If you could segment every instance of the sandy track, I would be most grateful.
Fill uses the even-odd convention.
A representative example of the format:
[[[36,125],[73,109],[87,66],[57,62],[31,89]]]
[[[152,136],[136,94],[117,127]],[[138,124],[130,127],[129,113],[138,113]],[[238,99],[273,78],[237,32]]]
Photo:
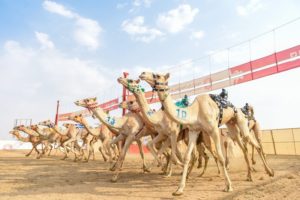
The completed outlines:
[[[33,157],[25,158],[25,151],[0,151],[0,199],[7,199],[11,200],[20,199],[24,200],[43,199],[49,200],[51,199],[78,200],[87,199],[89,200],[98,199],[171,199],[175,198],[170,194],[176,190],[180,177],[180,167],[175,167],[174,177],[168,178],[163,178],[159,173],[159,169],[154,169],[151,173],[143,174],[141,168],[141,159],[136,155],[130,155],[127,157],[118,183],[111,183],[110,180],[112,173],[106,169],[110,166],[101,160],[99,154],[96,161],[91,161],[88,163],[75,163],[71,160],[61,161],[59,156],[53,156],[37,160]],[[222,177],[218,177],[216,167],[211,159],[208,170],[204,177],[198,177],[199,169],[194,170],[187,184],[184,195],[175,199],[300,199],[300,157],[290,156],[269,156],[268,159],[276,174],[274,178],[268,177],[264,172],[260,162],[256,165],[257,172],[253,174],[254,182],[246,182],[246,168],[241,157],[233,160],[229,174],[232,180],[234,191],[230,193],[221,192],[224,187],[224,182]],[[147,157],[149,162],[152,158]]]

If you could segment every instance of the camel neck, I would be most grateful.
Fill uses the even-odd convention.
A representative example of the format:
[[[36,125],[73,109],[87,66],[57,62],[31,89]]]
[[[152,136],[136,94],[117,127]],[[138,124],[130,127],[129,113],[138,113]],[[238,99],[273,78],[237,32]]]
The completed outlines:
[[[88,122],[84,119],[83,118],[81,122],[82,124],[88,132],[89,133],[94,136],[98,136],[99,134],[96,133],[98,132],[94,130],[96,129],[92,129],[89,125]]]
[[[104,112],[102,108],[97,107],[92,109],[93,114],[104,124],[108,127],[114,129],[121,129],[124,124],[124,117],[120,118],[116,118],[108,115],[108,114]]]
[[[144,93],[142,92],[137,92],[133,94],[136,97],[137,101],[138,102],[141,109],[142,114],[143,118],[146,122],[147,123],[154,126],[158,124],[159,122],[159,120],[156,115],[157,115],[157,112],[153,111],[150,107],[148,103]]]

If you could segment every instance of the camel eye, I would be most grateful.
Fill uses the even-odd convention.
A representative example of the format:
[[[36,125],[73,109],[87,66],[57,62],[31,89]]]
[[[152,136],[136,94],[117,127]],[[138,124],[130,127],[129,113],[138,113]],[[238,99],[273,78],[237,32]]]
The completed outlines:
[[[133,101],[130,101],[130,104],[133,104]]]

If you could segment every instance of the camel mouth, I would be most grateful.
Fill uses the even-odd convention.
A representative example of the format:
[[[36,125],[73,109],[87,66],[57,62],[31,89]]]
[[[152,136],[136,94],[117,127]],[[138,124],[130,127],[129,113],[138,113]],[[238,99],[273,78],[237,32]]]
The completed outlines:
[[[142,74],[138,77],[142,80],[145,80],[147,78]]]
[[[122,77],[120,77],[117,79],[118,83],[121,83],[122,85]]]

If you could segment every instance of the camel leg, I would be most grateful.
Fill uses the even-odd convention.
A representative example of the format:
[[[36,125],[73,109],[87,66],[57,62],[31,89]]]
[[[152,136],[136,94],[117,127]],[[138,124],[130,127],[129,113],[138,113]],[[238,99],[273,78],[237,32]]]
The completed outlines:
[[[49,156],[50,156],[53,149],[53,147],[54,146],[50,145],[50,149],[48,155]]]
[[[104,146],[102,142],[101,143],[101,144],[98,149],[101,154],[102,157],[105,163],[107,160],[105,153]]]
[[[183,193],[183,191],[185,187],[187,175],[189,164],[191,158],[191,154],[196,144],[197,136],[198,138],[199,133],[194,131],[189,131],[189,141],[188,148],[185,154],[184,161],[184,165],[183,172],[182,174],[180,183],[178,189],[172,194],[176,196],[184,194]]]
[[[258,143],[254,138],[250,136],[248,126],[244,123],[238,123],[238,125],[240,129],[243,134],[246,143],[250,142],[250,144],[254,146],[256,149],[259,155],[260,156],[263,163],[266,171],[269,176],[274,176],[274,171],[268,165],[266,161],[265,156],[261,147]]]
[[[107,138],[105,140],[104,138],[103,145],[103,146],[107,152],[109,157],[109,163],[112,163],[113,159],[112,150],[111,152],[112,148],[110,144],[110,140],[111,139]]]
[[[30,152],[25,155],[26,157],[30,156],[35,147],[36,146],[32,145],[32,150],[31,148]]]
[[[199,156],[197,156],[196,150],[195,146],[194,149],[191,155],[191,162],[190,162],[187,174],[187,179],[188,179],[193,169],[195,164],[199,158]]]
[[[230,135],[230,137],[234,137],[233,140],[236,140],[239,146],[243,153],[245,161],[246,161],[247,167],[247,181],[253,181],[252,176],[251,169],[251,165],[249,159],[247,144],[244,144],[241,140],[240,136],[239,131],[236,125],[233,125],[227,124],[227,127],[229,131]],[[228,150],[228,145],[227,148]]]
[[[149,172],[151,171],[147,168],[144,156],[144,154],[141,140],[139,139],[135,141],[137,142],[139,149],[140,155],[142,159],[143,163],[143,168],[142,168],[144,172]]]
[[[254,156],[254,147],[255,146],[251,145],[252,149],[252,159],[251,157],[252,161],[252,164],[255,165],[256,163]]]
[[[221,145],[219,129],[217,126],[214,126],[212,132],[212,138],[216,146],[217,156],[218,154],[218,159],[221,165],[221,168],[225,178],[225,182],[226,186],[224,190],[226,192],[232,191],[233,190],[232,188],[231,181],[228,174],[227,170],[225,166],[225,162],[221,147]]]
[[[67,145],[73,142],[74,140],[74,138],[70,138],[70,139],[66,141],[62,144],[63,148],[64,148],[65,154],[64,158],[61,159],[64,160],[68,157],[68,154]]]
[[[227,171],[229,169],[229,165],[228,150],[228,142],[226,141],[224,141],[225,156],[225,164]]]
[[[175,164],[177,164],[183,167],[183,165],[181,161],[180,162],[176,155],[178,149],[177,146],[177,135],[179,135],[175,133],[177,132],[173,132],[170,137],[171,143],[171,158],[174,163],[175,161]]]
[[[200,158],[198,159],[203,159],[200,157],[204,157],[205,163],[204,162],[204,167],[202,173],[198,176],[201,177],[202,177],[206,171],[208,162],[209,161],[209,157],[205,152],[205,146],[204,148],[203,143],[202,143],[199,145],[198,146],[199,155],[202,155],[198,157]],[[218,164],[218,162],[219,161],[215,160],[217,164],[218,170],[218,171],[220,174],[220,170]]]
[[[132,135],[128,136],[127,137],[125,143],[122,149],[121,154],[119,157],[117,162],[115,163],[114,167],[116,171],[111,180],[112,182],[116,182],[118,178],[120,171],[122,165],[125,159],[126,154],[128,149],[130,145],[133,141],[134,140],[134,136],[130,136]]]
[[[36,146],[35,144],[34,149],[37,153],[37,155],[36,159],[40,159],[41,157],[41,153],[37,148],[37,144]]]
[[[122,142],[125,138],[125,135],[123,134],[119,134],[118,136],[113,139],[110,143],[111,146],[117,144],[118,143],[119,144],[121,140]],[[119,151],[121,152],[122,147],[121,149],[120,147]]]
[[[155,152],[154,145],[159,142],[165,139],[166,137],[166,136],[160,133],[153,139],[154,140],[148,142],[147,145],[148,148],[151,153],[155,159],[154,160],[152,164],[151,163],[151,168],[155,163],[156,160],[158,162],[158,166],[161,166],[162,164],[159,158],[158,157],[157,153]]]

